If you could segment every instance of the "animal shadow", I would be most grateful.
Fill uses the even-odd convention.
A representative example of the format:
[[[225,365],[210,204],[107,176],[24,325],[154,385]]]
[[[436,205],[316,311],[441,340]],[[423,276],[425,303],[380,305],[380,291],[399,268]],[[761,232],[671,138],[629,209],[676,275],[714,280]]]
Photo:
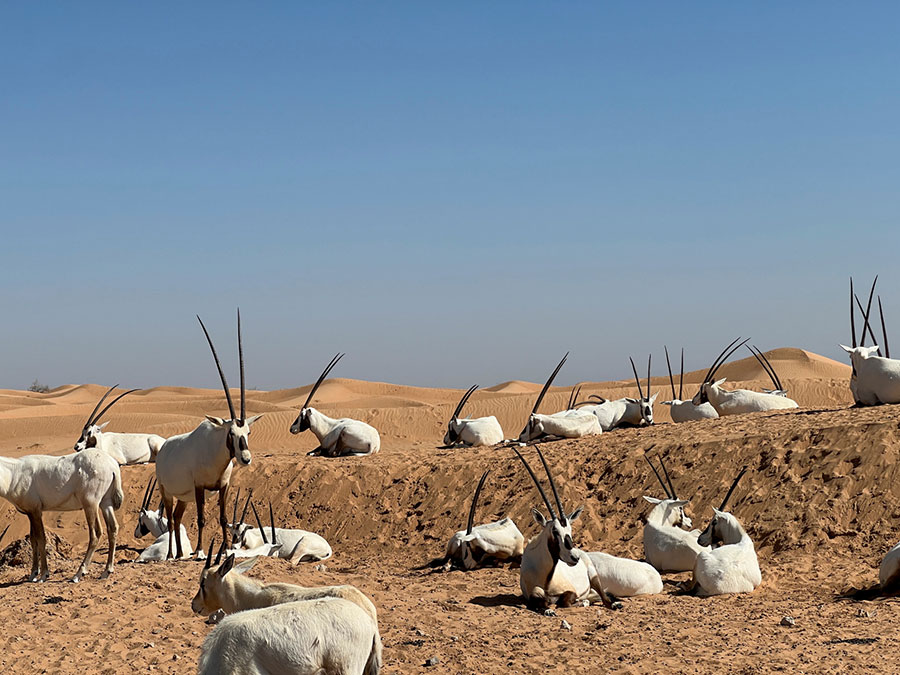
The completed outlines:
[[[490,596],[477,596],[472,598],[469,603],[485,607],[500,607],[504,606],[521,608],[526,606],[524,599],[521,595],[506,593]]]

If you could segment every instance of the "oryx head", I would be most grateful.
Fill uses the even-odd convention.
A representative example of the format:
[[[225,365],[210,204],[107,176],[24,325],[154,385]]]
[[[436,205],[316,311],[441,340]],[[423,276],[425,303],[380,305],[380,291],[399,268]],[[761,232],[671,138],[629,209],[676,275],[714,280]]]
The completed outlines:
[[[648,358],[647,385],[647,390],[646,394],[643,392],[633,359],[629,358],[633,371],[636,383],[639,393],[639,399],[627,398],[629,402],[640,404],[641,418],[642,422],[648,425],[653,425],[653,412],[652,407],[658,395],[658,393],[651,397],[650,392],[651,383],[650,379],[652,354]]]
[[[647,455],[645,454],[645,459],[653,471],[663,489],[666,499],[662,500],[645,495],[644,499],[654,505],[664,504],[663,524],[670,526],[692,528],[692,520],[684,513],[684,508],[690,501],[678,499],[675,489],[661,456],[657,455],[657,460],[665,476],[666,482],[664,482],[660,474]]]
[[[567,515],[560,500],[556,486],[546,461],[540,449],[534,446],[543,465],[554,496],[557,508],[555,512],[540,483],[526,460],[515,446],[511,446],[514,451],[526,468],[543,500],[549,515],[549,519],[539,510],[533,507],[532,512],[535,522],[543,528],[542,534],[546,537],[549,552],[554,563],[560,560],[570,566],[575,566],[579,561],[572,535],[572,523],[577,520],[583,510],[583,505]]]
[[[103,415],[119,400],[129,394],[140,390],[138,389],[132,389],[121,394],[114,399],[98,414],[100,407],[106,399],[118,386],[118,384],[107,390],[95,407],[85,423],[80,436],[74,446],[74,451],[79,452],[87,448],[96,447],[102,431],[108,423],[98,424]]]
[[[718,370],[736,350],[748,342],[750,338],[738,343],[741,338],[739,336],[723,350],[710,367],[697,393],[692,400],[693,404],[696,406],[709,402],[708,393],[710,388],[721,385],[725,382],[725,378],[718,380],[714,379]]]
[[[162,505],[160,505],[159,510],[151,509],[150,505],[153,499],[156,483],[156,479],[152,478],[148,483],[142,503],[135,531],[134,538],[141,538],[151,533],[157,524],[164,532],[167,528],[167,524],[163,524],[162,511]]]
[[[723,530],[734,528],[735,518],[729,513],[725,511],[728,502],[743,475],[747,472],[746,465],[738,474],[718,509],[713,506],[714,516],[710,522],[698,538],[698,543],[702,546],[707,546],[714,547],[722,542]]]
[[[544,385],[536,401],[526,424],[519,437],[519,442],[528,442],[540,438],[543,434],[543,428],[539,420],[535,417],[539,409],[541,403],[556,376],[566,361],[569,354],[568,351],[558,364]]]
[[[229,409],[230,419],[225,419],[208,415],[206,417],[209,422],[218,427],[227,429],[226,446],[232,458],[242,465],[249,465],[251,461],[251,455],[249,447],[250,426],[261,418],[262,414],[246,418],[245,381],[240,312],[238,308],[237,317],[237,325],[240,379],[240,416],[236,415],[235,409],[227,382],[218,356],[213,343],[205,326],[199,316],[197,316],[212,352],[223,387]]]
[[[489,472],[487,469],[482,475],[477,485],[470,507],[465,534],[461,537],[455,537],[451,542],[449,554],[450,562],[461,569],[470,570],[477,566],[485,552],[471,543],[476,535],[473,532],[475,515],[479,497]]]
[[[762,389],[766,393],[787,397],[787,391],[783,386],[774,368],[764,354],[754,345],[747,347],[751,352],[770,378],[775,388],[773,389]]]
[[[320,375],[316,382],[311,389],[306,400],[297,417],[289,429],[292,434],[297,434],[310,429],[310,419],[311,411],[310,404],[315,394],[320,386],[337,363],[342,359],[345,354],[340,353],[335,355]]]
[[[853,281],[851,276],[850,283],[850,319],[852,346],[840,345],[850,356],[853,369],[852,378],[856,378],[856,369],[859,362],[878,355],[882,352],[881,345],[865,346],[866,334],[870,335],[873,342],[875,342],[875,337],[869,322],[869,318],[871,310],[875,287],[878,278],[877,274],[872,285],[865,310],[853,290]],[[888,340],[881,299],[879,294],[878,301],[882,330],[884,352],[885,358],[890,358]],[[858,344],[855,327],[855,311],[854,302],[863,316],[864,322]]]
[[[464,407],[473,393],[477,390],[479,385],[475,384],[470,387],[463,395],[459,401],[448,423],[448,428],[443,441],[445,446],[451,446],[459,441],[459,435],[463,425],[460,420],[460,416]]]
[[[235,566],[235,555],[229,554],[222,563],[222,557],[226,547],[224,541],[219,549],[213,562],[213,552],[215,541],[215,536],[209,545],[209,553],[200,577],[198,591],[191,603],[192,611],[198,614],[211,614],[216,611],[223,608],[223,603],[228,593],[226,578],[229,573],[244,573],[250,570],[256,562],[257,558],[250,558]]]

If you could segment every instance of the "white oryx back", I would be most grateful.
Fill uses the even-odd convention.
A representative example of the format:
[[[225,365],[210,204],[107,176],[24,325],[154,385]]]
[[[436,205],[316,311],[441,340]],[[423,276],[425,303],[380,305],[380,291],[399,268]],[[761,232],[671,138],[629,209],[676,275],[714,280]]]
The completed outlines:
[[[721,540],[722,545],[717,548],[702,551],[698,554],[694,570],[694,578],[697,595],[704,596],[751,592],[761,583],[761,574],[753,542],[733,515],[714,508],[715,515],[710,525],[699,538],[699,542],[705,545],[715,540]]]
[[[617,597],[630,597],[640,595],[661,593],[663,589],[662,579],[656,569],[648,563],[614,556],[601,552],[587,552],[589,557],[605,591]]]

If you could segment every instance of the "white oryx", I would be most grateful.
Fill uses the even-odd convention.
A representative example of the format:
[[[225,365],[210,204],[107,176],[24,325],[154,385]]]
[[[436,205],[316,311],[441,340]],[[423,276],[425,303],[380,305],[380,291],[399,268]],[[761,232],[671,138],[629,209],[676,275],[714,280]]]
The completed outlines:
[[[722,388],[725,378],[715,381],[715,376],[718,370],[736,350],[748,342],[749,338],[734,346],[740,340],[740,336],[732,342],[716,359],[708,371],[697,393],[692,400],[695,405],[700,405],[708,402],[714,407],[719,416],[724,416],[780,409],[791,409],[798,408],[798,404],[788,397],[772,393],[763,393],[745,389],[727,390]]]
[[[119,385],[114,385],[103,396],[95,407],[84,426],[80,436],[74,447],[75,452],[79,452],[87,448],[96,447],[110,455],[121,465],[129,465],[140,464],[154,461],[157,454],[165,440],[162,436],[154,434],[103,432],[108,423],[98,424],[104,413],[118,400],[124,396],[140,389],[131,389],[118,397],[98,414],[98,410],[105,400]]]
[[[150,503],[155,493],[156,479],[151,479],[145,492],[134,535],[137,540],[151,534],[155,539],[154,543],[142,551],[135,562],[145,563],[165,560],[168,552],[168,522],[162,514],[163,509],[161,505],[158,510],[151,508]],[[181,541],[182,547],[188,557],[193,552],[186,529],[182,524],[179,534]]]
[[[642,424],[653,425],[653,405],[659,393],[650,395],[650,382],[651,356],[648,360],[647,391],[644,395],[633,359],[630,360],[639,393],[639,399],[629,397],[613,400],[605,400],[599,403],[594,403],[590,400],[576,403],[575,405],[581,412],[590,412],[597,417],[602,431],[608,431],[624,425],[637,426]]]
[[[113,572],[116,541],[118,529],[115,513],[122,505],[124,496],[122,489],[119,465],[112,457],[96,448],[90,448],[82,452],[64,456],[29,455],[17,459],[0,457],[0,497],[7,499],[19,512],[28,516],[30,524],[30,539],[32,547],[32,568],[29,581],[46,581],[49,576],[46,547],[46,538],[42,517],[44,511],[84,511],[89,535],[89,541],[85,557],[71,581],[78,582],[86,572],[99,541],[101,512],[105,521],[109,547],[106,566],[100,578],[105,578]]]
[[[292,434],[297,434],[310,429],[319,441],[319,447],[307,454],[334,457],[347,455],[360,456],[375,453],[380,450],[380,436],[375,428],[364,422],[348,418],[335,419],[327,416],[314,408],[310,407],[310,403],[321,384],[344,354],[338,354],[331,361],[316,381],[297,417],[289,429]]]
[[[565,438],[579,438],[590,435],[596,435],[601,433],[601,429],[594,415],[578,410],[567,410],[551,415],[538,414],[539,407],[556,376],[567,360],[567,352],[545,383],[535,403],[528,420],[519,437],[519,441],[525,443],[552,437]]]
[[[194,500],[197,508],[198,536],[196,552],[198,558],[203,556],[202,540],[205,522],[204,508],[206,491],[217,491],[219,499],[219,516],[223,537],[227,536],[226,500],[234,461],[245,467],[252,461],[248,442],[250,428],[262,415],[246,418],[245,384],[240,315],[238,310],[238,346],[240,370],[240,417],[236,413],[226,379],[212,341],[202,321],[198,318],[212,352],[223,387],[231,418],[227,419],[210,416],[192,431],[168,438],[158,453],[156,465],[159,492],[165,508],[167,521],[175,526],[169,528],[169,549],[166,556],[172,558],[174,547],[176,557],[181,558],[184,554],[180,538],[173,536],[180,530],[183,513],[189,501]]]
[[[644,499],[654,505],[647,519],[643,532],[643,540],[644,556],[653,567],[662,572],[672,572],[693,571],[697,555],[706,548],[698,543],[699,531],[681,529],[693,527],[691,520],[683,511],[689,500],[679,500],[662,459],[657,457],[666,479],[665,483],[648,455],[644,456],[656,476],[666,496],[663,500],[644,495]]]
[[[668,371],[672,393],[672,401],[661,401],[662,405],[670,406],[670,412],[673,422],[679,423],[704,419],[715,419],[719,417],[714,407],[708,402],[696,406],[691,399],[686,400],[682,399],[683,393],[684,361],[684,349],[681,350],[681,366],[678,393],[676,394],[667,348],[664,346]]]
[[[476,488],[469,511],[466,529],[456,532],[451,538],[446,547],[445,564],[464,570],[471,570],[495,561],[506,561],[521,559],[524,549],[524,537],[510,517],[505,517],[499,521],[473,526],[479,496],[490,470],[484,472]]]
[[[865,337],[867,330],[871,333],[869,322],[869,314],[875,283],[873,283],[867,310],[863,311],[858,298],[853,295],[851,278],[851,319],[852,347],[840,346],[850,355],[852,370],[850,389],[857,404],[866,406],[883,404],[900,403],[900,360],[889,359],[889,349],[887,345],[887,334],[882,310],[881,317],[885,357],[879,356],[880,346],[865,347]],[[856,341],[853,301],[854,297],[865,319],[860,344]],[[879,295],[879,308],[881,312],[881,303]]]
[[[448,423],[448,428],[443,440],[444,446],[449,447],[459,444],[470,446],[485,446],[496,445],[504,440],[503,431],[496,417],[492,416],[477,418],[460,418],[459,416],[470,397],[478,387],[477,383],[469,388],[459,401]]]
[[[700,545],[712,547],[698,554],[693,573],[690,589],[693,594],[701,596],[751,592],[761,583],[761,574],[753,542],[736,518],[725,510],[728,500],[742,477],[746,471],[746,466],[737,476],[719,509],[713,508],[714,515],[708,526],[698,538]]]
[[[254,555],[268,555],[288,560],[295,565],[304,562],[315,562],[325,560],[333,555],[332,549],[327,541],[316,533],[298,529],[276,528],[272,505],[269,500],[270,529],[272,542],[268,540],[262,527],[254,503],[251,504],[258,528],[252,528],[239,521],[234,529],[233,540],[235,544],[231,550],[238,557],[250,557]],[[234,506],[237,507],[237,495]],[[268,546],[270,550],[265,552]]]
[[[567,515],[561,503],[555,483],[540,449],[536,449],[543,464],[556,501],[558,513],[554,513],[552,506],[534,472],[516,447],[510,446],[525,466],[548,510],[549,520],[537,509],[533,508],[532,513],[536,523],[542,528],[540,534],[528,542],[523,554],[520,572],[520,586],[528,606],[532,609],[551,614],[550,605],[555,602],[558,607],[568,607],[578,603],[601,601],[607,608],[618,609],[622,603],[613,603],[606,593],[591,559],[586,553],[576,548],[572,535],[572,524],[581,514],[583,506]]]

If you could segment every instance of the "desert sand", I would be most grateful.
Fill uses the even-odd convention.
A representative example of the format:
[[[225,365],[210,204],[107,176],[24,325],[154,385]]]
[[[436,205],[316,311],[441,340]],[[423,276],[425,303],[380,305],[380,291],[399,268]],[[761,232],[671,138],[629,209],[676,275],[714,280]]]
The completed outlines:
[[[439,449],[444,426],[462,391],[333,379],[322,385],[314,405],[330,415],[356,417],[377,426],[382,436],[382,452],[368,457],[332,459],[305,456],[316,444],[311,432],[295,437],[287,431],[310,388],[248,392],[248,414],[266,413],[251,434],[252,466],[234,470],[233,484],[273,502],[280,523],[320,532],[336,551],[323,570],[266,558],[250,574],[257,578],[309,585],[351,583],[367,593],[378,607],[387,673],[812,672],[900,671],[900,605],[893,599],[859,601],[840,598],[847,588],[872,586],[883,554],[900,536],[900,483],[897,472],[900,407],[850,409],[849,366],[796,348],[767,353],[800,410],[673,425],[664,406],[655,406],[656,426],[543,445],[568,507],[587,506],[574,531],[580,548],[640,558],[642,521],[649,509],[642,496],[660,491],[642,456],[648,450],[666,458],[679,493],[691,496],[688,512],[701,527],[741,466],[750,467],[730,506],[757,543],[764,583],[751,594],[702,599],[676,595],[674,583],[689,575],[668,575],[664,594],[625,600],[621,612],[596,607],[564,609],[553,619],[526,610],[520,597],[517,568],[444,573],[427,568],[453,532],[463,527],[472,490],[483,469],[492,468],[477,519],[512,516],[528,538],[538,533],[529,513],[540,498],[510,449]],[[189,609],[202,563],[186,561],[139,565],[129,563],[147,543],[133,538],[137,509],[154,465],[122,468],[126,500],[118,515],[121,528],[116,571],[109,580],[99,580],[106,536],[83,583],[68,583],[87,540],[81,513],[45,514],[45,525],[74,547],[68,558],[51,561],[50,583],[25,584],[26,567],[0,564],[3,597],[0,666],[5,672],[102,673],[141,672],[194,673],[201,642],[212,628]],[[46,394],[0,390],[0,455],[69,453],[84,421],[105,387],[93,384],[60,387]],[[167,436],[192,429],[205,414],[226,415],[225,399],[218,390],[161,387],[126,396],[109,414],[110,431],[144,431]],[[466,414],[496,414],[509,438],[518,435],[541,384],[514,380],[475,393]],[[758,389],[771,384],[754,359],[742,359],[720,369],[731,385]],[[12,525],[3,546],[13,546],[27,534],[27,520],[4,501],[0,506],[0,526]],[[582,392],[614,397],[637,394],[632,381],[586,383]],[[563,407],[570,389],[554,387],[544,401],[545,412]],[[652,379],[661,401],[670,397],[668,377]],[[704,372],[686,373],[686,391],[692,396]],[[185,519],[193,536],[195,517],[192,504]],[[208,522],[214,523],[214,499],[207,499]]]

